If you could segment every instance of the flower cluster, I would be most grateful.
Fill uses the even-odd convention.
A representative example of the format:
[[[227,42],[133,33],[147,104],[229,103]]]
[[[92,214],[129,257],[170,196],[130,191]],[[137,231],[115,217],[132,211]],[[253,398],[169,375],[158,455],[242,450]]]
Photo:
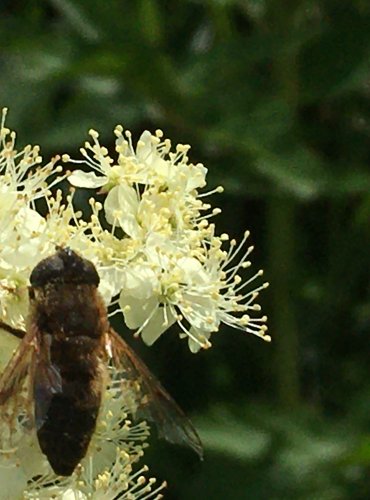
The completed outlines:
[[[28,288],[30,272],[40,260],[54,253],[56,245],[68,246],[95,264],[100,277],[99,290],[112,314],[122,313],[127,326],[151,346],[171,325],[177,325],[180,337],[187,338],[191,352],[210,347],[210,336],[223,324],[256,335],[269,342],[265,318],[256,302],[259,292],[268,285],[259,281],[263,271],[253,272],[244,278],[251,264],[249,258],[253,248],[247,244],[248,231],[239,244],[226,234],[218,235],[212,217],[221,212],[205,201],[210,195],[222,192],[222,187],[205,192],[207,169],[201,164],[192,164],[188,159],[189,146],[178,145],[174,148],[159,130],[153,135],[145,130],[134,147],[130,133],[118,126],[115,130],[116,153],[113,158],[101,143],[97,132],[90,131],[91,140],[81,150],[83,159],[77,160],[62,156],[70,171],[57,164],[59,156],[44,165],[38,147],[27,146],[20,151],[16,150],[15,133],[6,128],[4,109],[0,130],[0,322],[14,328],[25,330],[28,310]],[[104,396],[96,430],[86,456],[69,478],[55,476],[40,449],[32,423],[26,385],[18,393],[11,412],[8,405],[0,406],[0,500],[24,498],[100,499],[158,499],[164,485],[156,486],[154,479],[144,479],[145,466],[136,470],[136,464],[142,456],[148,432],[145,422],[134,423],[137,404],[134,392],[123,387],[125,377],[112,371]],[[75,194],[80,188],[92,190],[89,218],[76,209]],[[0,369],[10,356],[15,345],[14,339],[1,330]],[[66,178],[72,187],[66,197],[58,187]]]
[[[50,190],[62,180],[62,168],[56,165],[58,157],[53,158],[49,163],[43,166],[38,146],[27,146],[19,152],[15,147],[16,134],[5,127],[6,108],[3,112],[0,131],[0,318],[14,327],[24,328],[28,307],[27,288],[30,272],[40,260],[55,251],[55,244],[64,242],[76,235],[77,229],[70,223],[73,218],[73,209],[71,204],[67,206],[63,205],[60,191],[53,197]],[[48,215],[45,219],[37,209],[37,204],[43,202],[47,204]]]
[[[5,404],[0,406],[0,500],[55,498],[81,500],[89,498],[111,500],[120,498],[129,500],[158,499],[165,484],[156,486],[154,479],[145,480],[146,467],[137,467],[136,463],[142,457],[148,434],[148,428],[145,422],[133,423],[136,410],[135,394],[122,387],[125,379],[117,373],[111,373],[99,414],[98,424],[87,454],[73,474],[66,479],[55,475],[39,447],[33,422],[33,408],[29,388],[30,380],[26,378],[23,385]],[[71,244],[83,252],[88,245],[92,252],[90,239],[85,236],[85,226],[79,219],[81,214],[75,211],[71,195],[63,202],[61,190],[52,195],[52,188],[63,179],[62,168],[56,165],[58,157],[43,166],[38,147],[28,146],[17,152],[15,142],[15,134],[5,127],[6,110],[4,110],[0,128],[0,321],[14,328],[25,329],[28,307],[28,297],[27,288],[31,271],[40,260],[54,253],[56,244],[64,245]],[[19,340],[1,329],[0,370],[4,368]],[[45,217],[40,214],[46,211]]]
[[[243,282],[240,273],[251,265],[248,259],[253,247],[246,245],[248,231],[239,245],[226,234],[218,235],[210,219],[221,211],[203,200],[210,195],[222,192],[222,186],[207,192],[199,192],[205,187],[207,170],[202,164],[191,164],[188,157],[189,146],[179,144],[173,152],[170,140],[164,138],[160,129],[153,135],[145,130],[134,148],[130,133],[119,126],[115,129],[116,141],[116,159],[111,158],[106,147],[101,145],[97,131],[90,131],[91,140],[81,150],[84,160],[72,160],[67,154],[62,158],[65,162],[84,165],[87,170],[73,170],[68,177],[69,183],[78,188],[99,189],[99,193],[105,195],[104,205],[91,198],[93,215],[89,224],[91,243],[110,250],[104,255],[100,252],[98,266],[103,282],[109,283],[108,302],[115,296],[116,311],[122,312],[127,326],[137,332],[149,346],[172,325],[177,323],[181,337],[187,337],[191,352],[210,347],[210,335],[219,330],[222,323],[256,335],[268,341],[266,317],[259,314],[261,308],[255,301],[261,289],[266,288],[267,282],[252,289],[252,283],[263,274],[259,271]]]

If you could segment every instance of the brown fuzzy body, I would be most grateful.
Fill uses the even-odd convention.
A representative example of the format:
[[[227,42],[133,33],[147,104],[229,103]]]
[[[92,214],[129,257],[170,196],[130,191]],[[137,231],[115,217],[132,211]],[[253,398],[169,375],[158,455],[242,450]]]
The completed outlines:
[[[85,455],[96,425],[103,387],[103,379],[104,335],[108,330],[106,309],[95,286],[83,284],[49,284],[42,287],[30,288],[31,309],[30,314],[30,327],[36,329],[39,340],[38,360],[34,383],[35,415],[37,426],[37,434],[41,450],[46,456],[55,473],[62,475],[70,475],[80,461]]]

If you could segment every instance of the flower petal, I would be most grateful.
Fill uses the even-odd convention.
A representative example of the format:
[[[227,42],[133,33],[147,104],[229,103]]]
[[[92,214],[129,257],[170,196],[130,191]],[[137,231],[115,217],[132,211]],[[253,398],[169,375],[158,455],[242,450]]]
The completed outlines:
[[[148,323],[143,329],[141,335],[144,342],[149,346],[151,346],[170,326],[176,322],[176,318],[172,314],[167,307],[167,315],[164,314],[166,308],[162,307],[158,307],[156,311]]]
[[[93,172],[85,172],[81,170],[74,170],[70,176],[69,174],[68,180],[72,185],[76,187],[91,188],[96,188],[104,186],[108,182],[108,178],[105,176],[98,176]]]
[[[139,238],[141,234],[141,229],[137,221],[138,199],[136,192],[134,189],[126,184],[121,184],[121,185],[113,187],[109,192],[105,201],[104,206],[107,221],[113,225],[118,223],[121,228],[125,231],[125,233],[133,238]]]
[[[158,305],[158,300],[154,297],[150,299],[138,299],[131,296],[121,293],[119,301],[119,304],[123,312],[126,324],[128,328],[132,329],[136,329],[141,327],[150,316]]]

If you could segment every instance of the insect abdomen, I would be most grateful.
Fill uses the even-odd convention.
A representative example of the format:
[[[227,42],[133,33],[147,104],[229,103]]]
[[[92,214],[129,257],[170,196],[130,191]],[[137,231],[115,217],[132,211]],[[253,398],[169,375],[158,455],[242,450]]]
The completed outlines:
[[[52,401],[48,413],[47,419],[38,431],[37,434],[41,450],[46,456],[55,473],[59,475],[68,476],[72,474],[77,465],[86,454],[88,446],[95,428],[100,403],[84,408],[79,407],[78,402],[72,398],[69,398],[62,395],[56,395]]]
[[[94,432],[101,402],[102,376],[98,358],[93,347],[95,342],[91,339],[78,337],[71,342],[67,340],[53,344],[51,349],[52,357],[58,361],[54,365],[61,375],[61,392],[53,394],[45,410],[41,425],[37,432],[38,439],[41,450],[46,456],[55,473],[60,475],[67,476],[71,475],[77,465],[86,454],[92,436]],[[76,343],[84,344],[85,349],[76,349]]]

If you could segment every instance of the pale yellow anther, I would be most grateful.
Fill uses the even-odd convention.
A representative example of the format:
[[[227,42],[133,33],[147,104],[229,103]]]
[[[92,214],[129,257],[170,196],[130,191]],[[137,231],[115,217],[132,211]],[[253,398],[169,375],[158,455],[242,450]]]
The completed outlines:
[[[96,140],[97,139],[99,138],[99,134],[96,130],[92,129],[90,129],[89,132],[88,132],[91,137]]]
[[[244,325],[247,325],[251,320],[250,316],[246,314],[244,315],[240,318],[240,322]]]
[[[122,125],[118,124],[115,128],[115,131],[120,134],[122,134],[123,130],[123,129]]]

